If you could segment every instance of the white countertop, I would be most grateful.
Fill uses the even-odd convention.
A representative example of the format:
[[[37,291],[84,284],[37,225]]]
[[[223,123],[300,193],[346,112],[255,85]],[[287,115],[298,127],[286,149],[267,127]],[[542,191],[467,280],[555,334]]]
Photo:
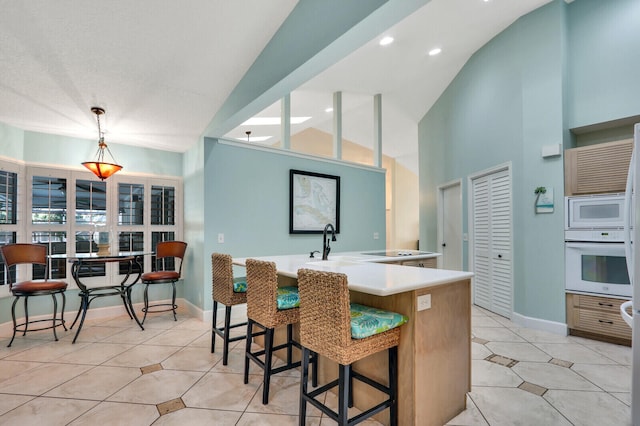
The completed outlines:
[[[279,274],[296,278],[298,269],[305,268],[330,272],[337,272],[347,275],[349,288],[354,291],[381,296],[386,296],[403,292],[426,288],[461,280],[471,278],[473,273],[468,272],[387,264],[380,260],[376,261],[361,259],[361,252],[344,252],[329,256],[329,260],[323,261],[319,258],[309,258],[309,255],[289,255],[254,257],[259,260],[274,262]],[[246,258],[233,258],[233,264],[245,266]],[[411,260],[409,256],[401,256],[402,260]]]

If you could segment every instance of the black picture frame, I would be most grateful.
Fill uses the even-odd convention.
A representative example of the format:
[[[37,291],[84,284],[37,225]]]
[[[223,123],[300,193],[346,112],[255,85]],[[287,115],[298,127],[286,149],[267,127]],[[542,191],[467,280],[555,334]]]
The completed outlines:
[[[332,175],[290,169],[290,225],[289,234],[321,234],[328,223],[333,225],[336,233],[339,233],[340,211],[340,177]]]

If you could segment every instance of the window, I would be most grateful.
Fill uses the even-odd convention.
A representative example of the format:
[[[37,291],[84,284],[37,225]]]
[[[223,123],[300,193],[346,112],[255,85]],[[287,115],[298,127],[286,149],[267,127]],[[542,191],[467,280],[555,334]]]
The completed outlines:
[[[118,225],[142,225],[144,222],[144,185],[138,184],[134,184],[118,183]]]
[[[106,187],[107,183],[103,181],[98,182],[86,180],[76,180],[76,205],[75,216],[77,225],[84,224],[94,225],[102,224],[106,224],[107,220],[106,195]]]
[[[0,223],[5,224],[16,224],[17,216],[17,173],[0,170]]]
[[[40,166],[24,166],[0,160],[0,245],[18,242],[27,242],[45,245],[49,254],[80,253],[97,253],[97,232],[109,232],[111,249],[116,251],[153,252],[157,241],[180,238],[182,234],[182,179],[175,177],[135,176],[117,175],[105,181],[99,181],[87,172]],[[88,285],[118,285],[128,272],[128,263],[109,263],[83,267],[78,273]],[[54,259],[49,262],[49,278],[66,279],[73,289],[69,263],[64,259]],[[18,280],[45,277],[44,268],[18,268]],[[0,287],[8,282],[8,277],[0,256]],[[143,268],[148,271],[152,268],[153,260],[151,256],[145,256]],[[12,269],[11,274],[15,278],[16,271]]]
[[[152,200],[151,211],[151,223],[155,225],[175,225],[175,187],[159,186],[152,186],[152,192],[151,196]]]
[[[13,165],[0,162],[0,245],[15,243],[17,241],[18,219],[18,169]],[[0,258],[0,285],[8,284],[9,280],[2,255]],[[10,272],[15,280],[15,268]]]
[[[32,197],[32,224],[65,224],[67,221],[67,198],[66,194],[67,190],[67,186],[66,179],[52,177],[34,176],[32,182],[31,199]]]

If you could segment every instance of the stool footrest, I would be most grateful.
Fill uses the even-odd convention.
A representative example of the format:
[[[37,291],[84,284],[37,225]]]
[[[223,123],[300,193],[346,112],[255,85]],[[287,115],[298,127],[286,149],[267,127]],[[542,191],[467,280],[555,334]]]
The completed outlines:
[[[162,312],[173,311],[179,307],[175,304],[167,303],[165,304],[158,304],[150,305],[146,307],[141,308],[142,312],[151,313],[157,313]],[[164,307],[162,306],[167,306],[170,308],[162,309],[151,309],[149,308]]]

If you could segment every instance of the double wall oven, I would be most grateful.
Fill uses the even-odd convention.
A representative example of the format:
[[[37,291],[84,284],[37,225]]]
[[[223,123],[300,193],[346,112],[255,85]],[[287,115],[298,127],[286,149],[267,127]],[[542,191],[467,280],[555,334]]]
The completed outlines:
[[[624,243],[624,194],[601,195],[566,197],[565,214],[565,260],[566,264],[565,285],[567,291],[618,297],[631,297],[632,289],[627,268]]]

